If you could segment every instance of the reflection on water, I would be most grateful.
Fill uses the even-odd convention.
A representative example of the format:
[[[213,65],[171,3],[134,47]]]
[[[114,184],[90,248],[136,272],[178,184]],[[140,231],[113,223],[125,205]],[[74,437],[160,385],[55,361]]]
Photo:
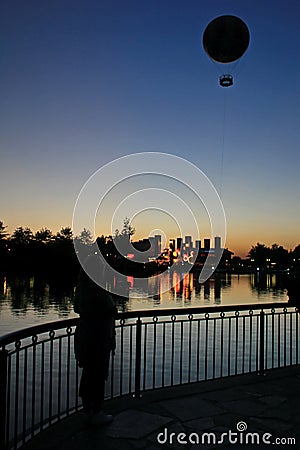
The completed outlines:
[[[129,278],[127,286],[120,286],[120,294],[125,294],[128,298],[119,298],[117,302],[119,311],[149,309],[188,307],[196,306],[238,305],[257,302],[261,303],[287,301],[286,291],[283,286],[282,277],[278,274],[256,274],[244,275],[216,274],[203,284],[199,283],[197,274],[188,273],[182,280],[179,273],[174,272],[159,280],[160,286],[156,285],[157,281],[155,278],[149,279],[146,286],[142,281]],[[5,333],[37,323],[75,316],[72,299],[74,291],[74,285],[63,278],[46,281],[38,277],[9,277],[1,276],[0,281],[0,336]],[[149,298],[145,295],[145,291],[149,296],[153,292],[159,293]]]

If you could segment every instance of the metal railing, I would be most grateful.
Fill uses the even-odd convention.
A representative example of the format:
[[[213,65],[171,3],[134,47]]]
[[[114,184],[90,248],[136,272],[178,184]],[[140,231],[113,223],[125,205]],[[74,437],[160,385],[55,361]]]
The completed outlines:
[[[106,399],[129,394],[139,397],[142,391],[253,372],[263,374],[266,370],[298,364],[300,359],[299,338],[299,309],[290,307],[285,303],[257,305],[208,307],[137,311],[118,314],[116,330],[117,349],[111,360],[110,376],[106,386]],[[74,359],[73,342],[77,318],[38,325],[0,337],[0,448],[18,448],[53,423],[79,410],[82,406],[77,394],[81,370]]]

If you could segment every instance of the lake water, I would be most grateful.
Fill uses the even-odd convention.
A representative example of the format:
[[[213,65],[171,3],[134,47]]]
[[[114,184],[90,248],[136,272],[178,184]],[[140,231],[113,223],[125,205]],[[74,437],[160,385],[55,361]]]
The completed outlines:
[[[165,287],[161,289],[162,293],[152,298],[143,297],[139,286],[132,285],[132,280],[128,279],[130,286],[128,300],[118,303],[118,311],[127,311],[147,309],[176,308],[202,306],[237,305],[263,303],[283,302],[288,300],[286,291],[282,286],[281,277],[277,274],[245,274],[241,275],[217,274],[204,284],[200,285],[198,281],[198,275],[190,273],[172,289],[164,292]],[[73,310],[72,297],[74,287],[53,282],[49,283],[33,277],[29,278],[13,277],[1,277],[0,282],[0,335],[43,322],[48,322],[70,317],[77,317]],[[175,285],[176,280],[170,278],[170,284]],[[139,298],[135,298],[138,290]]]

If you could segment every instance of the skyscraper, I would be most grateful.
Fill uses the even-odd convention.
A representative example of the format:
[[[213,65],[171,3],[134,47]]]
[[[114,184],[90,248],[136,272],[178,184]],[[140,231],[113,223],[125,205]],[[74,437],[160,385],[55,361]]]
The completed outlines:
[[[217,236],[215,236],[215,249],[220,249],[221,247],[221,237]]]
[[[161,236],[159,235],[155,235],[154,238],[154,245],[155,257],[160,255],[161,253]]]
[[[193,246],[192,237],[190,236],[185,236],[185,246],[188,248],[192,248]]]
[[[182,240],[182,238],[177,238],[176,243],[176,250],[179,252],[181,252],[183,243]]]
[[[195,243],[195,247],[198,251],[201,247],[201,240],[196,240]]]
[[[204,249],[206,250],[210,250],[210,239],[206,238],[205,240],[204,238]]]

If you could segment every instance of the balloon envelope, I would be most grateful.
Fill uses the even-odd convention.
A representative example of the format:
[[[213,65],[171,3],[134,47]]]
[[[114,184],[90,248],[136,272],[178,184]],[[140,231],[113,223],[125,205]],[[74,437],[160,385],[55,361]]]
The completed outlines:
[[[244,54],[248,47],[250,39],[250,34],[247,25],[238,17],[230,15],[225,15],[213,19],[207,26],[203,35],[203,45],[204,49],[210,58],[215,61],[221,63],[229,63],[237,60]]]

